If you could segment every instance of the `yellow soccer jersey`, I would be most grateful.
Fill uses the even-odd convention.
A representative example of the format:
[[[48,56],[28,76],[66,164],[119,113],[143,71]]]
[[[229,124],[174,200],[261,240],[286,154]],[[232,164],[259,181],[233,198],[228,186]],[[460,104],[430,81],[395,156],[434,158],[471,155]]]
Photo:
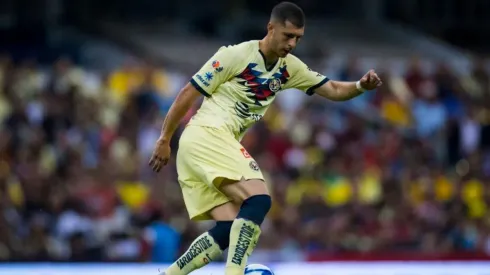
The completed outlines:
[[[265,67],[265,59],[259,48],[259,40],[252,40],[235,45],[220,48],[191,79],[191,84],[205,96],[202,106],[188,124],[225,129],[232,132],[237,140],[241,140],[246,130],[262,118],[275,97],[280,91],[291,88],[295,88],[304,91],[307,95],[312,95],[315,89],[328,81],[327,77],[311,70],[298,58],[290,54],[284,58],[280,58],[273,68],[269,70]]]

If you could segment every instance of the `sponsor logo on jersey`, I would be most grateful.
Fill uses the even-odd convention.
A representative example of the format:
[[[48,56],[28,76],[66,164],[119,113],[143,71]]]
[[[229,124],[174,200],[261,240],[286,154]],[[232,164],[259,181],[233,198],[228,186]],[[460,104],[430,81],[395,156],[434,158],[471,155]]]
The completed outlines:
[[[207,87],[211,86],[210,85],[209,82],[204,79],[200,74],[197,74],[196,77],[197,79]]]
[[[205,72],[205,77],[207,81],[209,81],[213,79],[213,74],[211,72],[207,72],[206,74]]]
[[[242,118],[246,118],[250,117],[250,109],[248,105],[248,104],[241,102],[236,102],[235,105],[235,110],[238,116]]]
[[[236,113],[238,117],[245,119],[251,119],[255,121],[256,122],[260,121],[262,119],[263,115],[251,113],[249,105],[245,103],[241,102],[236,102],[234,108]],[[243,129],[243,130],[244,131],[246,128]]]
[[[218,60],[214,60],[212,63],[212,66],[215,70],[215,72],[220,72],[224,69],[223,68]]]

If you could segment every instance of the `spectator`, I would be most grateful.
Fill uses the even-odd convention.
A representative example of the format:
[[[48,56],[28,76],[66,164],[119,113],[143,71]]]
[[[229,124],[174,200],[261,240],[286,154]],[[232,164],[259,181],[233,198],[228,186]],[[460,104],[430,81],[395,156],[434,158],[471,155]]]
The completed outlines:
[[[263,238],[254,257],[273,260],[301,260],[316,252],[357,252],[368,253],[406,251],[430,253],[461,251],[488,251],[489,225],[487,219],[490,200],[488,181],[490,177],[489,115],[486,93],[488,74],[478,65],[469,79],[460,78],[442,64],[433,75],[423,72],[420,60],[409,62],[406,76],[385,75],[385,84],[377,94],[369,95],[352,104],[334,104],[305,97],[296,91],[283,91],[293,94],[276,101],[262,121],[245,136],[242,143],[260,164],[274,198],[274,204],[263,229]],[[61,58],[46,72],[32,60],[17,64],[0,57],[0,117],[2,124],[0,135],[0,261],[138,261],[171,262],[189,244],[202,224],[190,223],[183,204],[173,158],[161,175],[150,174],[146,163],[161,126],[161,114],[167,111],[175,95],[175,88],[169,87],[175,74],[178,84],[186,75],[129,63],[112,72],[95,72],[79,67],[66,58]],[[358,62],[354,57],[350,65],[336,73],[349,80],[358,77]],[[183,120],[188,121],[199,106],[197,102]],[[171,146],[175,154],[180,129]]]

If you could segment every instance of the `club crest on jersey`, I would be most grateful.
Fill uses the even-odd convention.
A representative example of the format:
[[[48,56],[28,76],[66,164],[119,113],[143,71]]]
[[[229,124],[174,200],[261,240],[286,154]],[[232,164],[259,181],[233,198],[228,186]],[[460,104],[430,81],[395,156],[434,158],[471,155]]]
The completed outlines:
[[[274,78],[276,79],[272,79],[269,83],[269,89],[273,92],[277,92],[279,91],[281,87],[281,83],[280,79]]]
[[[212,63],[212,66],[215,70],[215,72],[220,72],[224,69],[223,68],[218,60],[214,60]]]
[[[249,165],[251,169],[255,171],[259,171],[260,170],[258,165],[256,161],[250,161]]]

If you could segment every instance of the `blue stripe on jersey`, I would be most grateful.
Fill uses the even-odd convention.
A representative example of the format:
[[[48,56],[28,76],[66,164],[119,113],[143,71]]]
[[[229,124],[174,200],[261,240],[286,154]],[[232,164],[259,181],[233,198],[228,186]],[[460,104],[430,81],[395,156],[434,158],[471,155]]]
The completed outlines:
[[[309,88],[306,92],[307,95],[311,95],[310,96],[314,94],[314,90],[318,88],[330,80],[328,77],[325,77],[324,79],[317,84]]]
[[[196,89],[197,90],[202,94],[207,97],[208,97],[212,96],[209,94],[200,86],[199,85],[194,79],[191,79],[190,82]]]

